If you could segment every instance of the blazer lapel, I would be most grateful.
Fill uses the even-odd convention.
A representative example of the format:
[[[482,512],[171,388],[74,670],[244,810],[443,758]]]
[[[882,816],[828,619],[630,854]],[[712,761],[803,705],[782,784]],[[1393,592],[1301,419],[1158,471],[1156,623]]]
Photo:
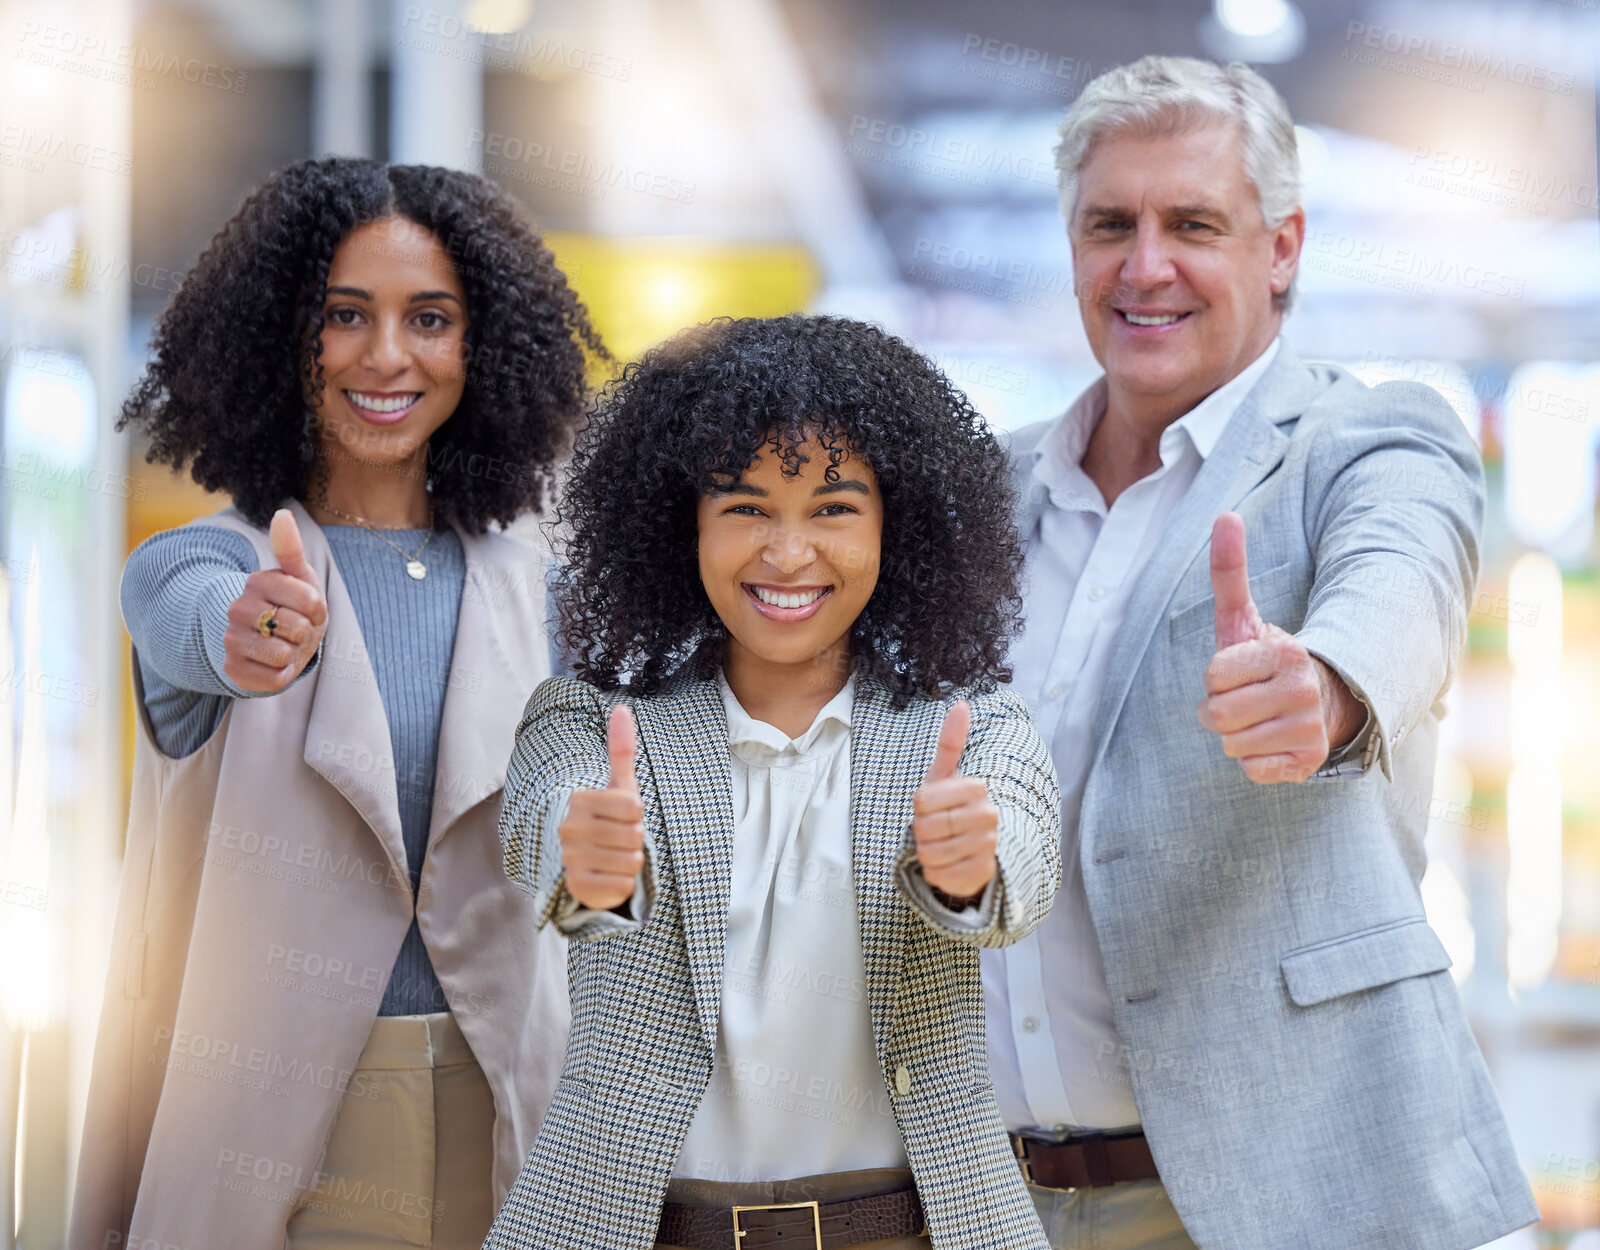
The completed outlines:
[[[462,815],[502,789],[517,724],[532,689],[549,674],[545,638],[543,569],[519,544],[500,541],[491,535],[470,535],[456,526],[465,558],[465,577],[441,721],[429,834],[429,851]]]
[[[395,767],[386,715],[353,605],[324,533],[296,499],[287,503],[296,518],[310,564],[322,573],[328,617],[303,747],[303,760],[346,798],[376,835],[388,857],[394,880],[408,881],[407,860],[399,814]]]
[[[886,688],[864,675],[858,679],[852,716],[851,757],[852,866],[868,998],[880,1062],[895,1019],[909,912],[895,884],[894,872],[912,815],[911,799],[931,757],[943,712],[935,703],[929,716],[893,711]]]
[[[1098,767],[1134,678],[1180,580],[1210,540],[1212,524],[1219,514],[1232,508],[1279,465],[1290,439],[1277,426],[1302,412],[1314,382],[1312,376],[1284,340],[1272,365],[1241,403],[1169,521],[1163,538],[1141,575],[1128,603],[1123,627],[1108,662],[1108,676],[1095,712],[1094,767]],[[1199,698],[1199,677],[1196,673],[1196,702]]]
[[[715,681],[696,680],[669,694],[631,702],[639,727],[639,746],[657,793],[689,955],[696,1001],[708,1044],[715,1048],[721,998],[734,826],[726,717]]]

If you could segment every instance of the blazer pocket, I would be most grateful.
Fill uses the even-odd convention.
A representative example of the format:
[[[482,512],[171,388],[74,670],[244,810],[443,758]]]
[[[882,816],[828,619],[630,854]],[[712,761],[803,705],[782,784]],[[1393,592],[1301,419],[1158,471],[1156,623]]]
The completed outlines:
[[[1280,965],[1291,999],[1299,1006],[1309,1006],[1358,991],[1448,969],[1452,961],[1426,919],[1416,918],[1369,929],[1291,952],[1281,958]]]
[[[1281,605],[1285,601],[1291,601],[1300,589],[1301,567],[1293,561],[1287,561],[1249,578],[1252,598],[1264,619],[1295,633],[1303,619],[1303,609],[1292,623],[1293,627],[1266,610],[1268,605]],[[1209,593],[1170,614],[1168,619],[1169,639],[1174,642],[1214,624],[1214,599]],[[1309,589],[1309,569],[1306,569],[1306,594]]]

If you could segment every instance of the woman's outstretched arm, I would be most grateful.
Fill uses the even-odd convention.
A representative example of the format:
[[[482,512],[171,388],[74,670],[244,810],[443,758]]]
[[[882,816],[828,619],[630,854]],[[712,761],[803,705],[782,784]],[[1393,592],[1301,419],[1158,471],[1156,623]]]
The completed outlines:
[[[560,831],[578,791],[605,791],[611,780],[611,762],[607,750],[607,719],[616,700],[584,682],[556,676],[540,684],[530,698],[518,728],[506,779],[499,831],[506,875],[534,895],[541,925],[554,921],[572,940],[592,939],[634,928],[645,921],[654,892],[654,854],[646,825],[642,867],[632,900],[611,911],[586,908],[569,892]]]
[[[897,873],[902,892],[920,917],[935,930],[955,940],[981,946],[1003,946],[1018,941],[1032,931],[1047,915],[1060,883],[1060,794],[1053,764],[1022,699],[1008,690],[971,696],[971,727],[956,770],[961,777],[982,780],[996,815],[994,831],[995,873],[972,903],[959,911],[940,898],[925,876],[914,831],[909,826]]]

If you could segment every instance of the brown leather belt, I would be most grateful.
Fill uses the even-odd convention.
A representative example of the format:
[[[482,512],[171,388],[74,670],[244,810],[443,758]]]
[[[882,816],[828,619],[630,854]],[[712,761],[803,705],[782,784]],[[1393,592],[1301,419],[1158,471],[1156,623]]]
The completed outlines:
[[[1142,1131],[1112,1134],[1098,1133],[1076,1134],[1061,1142],[1051,1142],[1012,1134],[1011,1141],[1026,1178],[1033,1183],[1048,1188],[1066,1189],[1109,1186],[1120,1182],[1157,1179],[1159,1175],[1147,1141]]]
[[[783,1203],[714,1207],[665,1202],[655,1239],[665,1245],[701,1250],[837,1250],[889,1238],[917,1236],[927,1230],[922,1205],[914,1186],[895,1191],[834,1202]]]

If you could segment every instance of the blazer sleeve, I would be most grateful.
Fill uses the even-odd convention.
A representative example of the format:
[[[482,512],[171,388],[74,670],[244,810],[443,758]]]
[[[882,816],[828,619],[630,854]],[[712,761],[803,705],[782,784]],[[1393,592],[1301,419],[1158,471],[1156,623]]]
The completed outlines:
[[[1310,653],[1326,662],[1371,710],[1374,759],[1391,778],[1391,754],[1447,688],[1466,636],[1468,612],[1479,567],[1479,542],[1484,510],[1484,482],[1480,456],[1462,423],[1441,397],[1420,383],[1389,383],[1366,394],[1365,400],[1327,421],[1307,448],[1307,525],[1315,567],[1306,616],[1297,637]]]
[[[954,940],[978,946],[1000,947],[1019,941],[1039,925],[1049,911],[1060,884],[1060,791],[1053,763],[1023,701],[1008,689],[968,697],[973,715],[967,744],[957,769],[962,775],[983,778],[999,816],[996,851],[998,870],[976,906],[958,914],[938,903],[923,875],[909,823],[896,874],[901,891],[917,915],[935,931]]]
[[[574,791],[605,788],[611,776],[606,748],[606,720],[616,699],[574,678],[554,677],[540,684],[530,698],[516,732],[498,828],[506,875],[534,896],[539,927],[555,920],[571,940],[583,941],[635,928],[642,922],[609,912],[595,912],[581,908],[566,888],[558,829]],[[654,896],[654,853],[647,826],[644,869],[638,898]]]

